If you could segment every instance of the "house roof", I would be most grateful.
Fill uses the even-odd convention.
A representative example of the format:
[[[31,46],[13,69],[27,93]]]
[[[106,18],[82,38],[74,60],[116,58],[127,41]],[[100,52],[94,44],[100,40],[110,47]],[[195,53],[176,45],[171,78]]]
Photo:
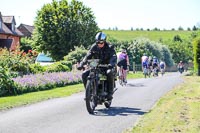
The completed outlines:
[[[10,34],[20,36],[24,36],[17,28],[13,29],[15,30],[13,31],[6,26],[6,24],[12,24],[14,21],[14,25],[16,25],[15,19],[14,16],[2,16],[3,21],[2,26],[2,30],[0,30],[0,33],[6,34]]]
[[[23,26],[25,28],[31,33],[33,33],[34,27],[35,26],[32,26],[24,24],[19,24],[21,25],[17,27],[19,27]]]
[[[2,29],[0,29],[0,33],[7,34],[13,34],[11,30],[3,23],[2,24]]]
[[[11,24],[13,21],[15,26],[16,24],[14,16],[2,16],[3,20],[4,23]]]

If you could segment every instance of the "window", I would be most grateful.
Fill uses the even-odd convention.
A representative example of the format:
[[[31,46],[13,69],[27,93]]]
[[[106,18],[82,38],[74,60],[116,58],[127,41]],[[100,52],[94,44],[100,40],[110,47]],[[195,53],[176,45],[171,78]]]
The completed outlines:
[[[13,22],[12,25],[12,31],[15,31],[15,26]]]

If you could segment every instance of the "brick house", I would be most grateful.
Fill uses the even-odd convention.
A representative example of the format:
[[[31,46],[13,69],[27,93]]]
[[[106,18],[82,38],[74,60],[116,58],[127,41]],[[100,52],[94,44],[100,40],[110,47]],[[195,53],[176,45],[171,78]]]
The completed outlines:
[[[20,46],[20,39],[23,35],[24,36],[15,26],[16,24],[14,16],[2,16],[1,11],[0,13],[0,47],[3,48],[5,47],[11,50],[16,50],[16,48]]]
[[[25,37],[27,37],[31,38],[32,37],[33,29],[34,31],[34,26],[32,26],[24,24],[20,24],[17,28],[20,32],[24,34]]]

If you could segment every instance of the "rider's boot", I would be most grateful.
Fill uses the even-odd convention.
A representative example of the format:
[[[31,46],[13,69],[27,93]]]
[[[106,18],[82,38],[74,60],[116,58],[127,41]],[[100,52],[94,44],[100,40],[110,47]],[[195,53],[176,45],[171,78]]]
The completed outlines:
[[[114,99],[113,98],[113,89],[110,89],[109,87],[107,99],[110,100]]]
[[[108,100],[112,100],[113,96],[113,91],[115,79],[114,74],[112,73],[113,72],[108,70],[107,72],[108,76],[108,94],[107,98]]]

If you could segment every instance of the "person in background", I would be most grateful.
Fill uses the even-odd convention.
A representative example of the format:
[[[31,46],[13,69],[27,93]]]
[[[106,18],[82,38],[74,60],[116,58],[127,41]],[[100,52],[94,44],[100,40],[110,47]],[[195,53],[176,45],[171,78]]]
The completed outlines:
[[[153,66],[152,68],[153,62],[153,58],[150,56],[149,55],[148,64],[149,69],[152,73]]]
[[[145,52],[141,58],[142,66],[142,72],[143,70],[144,67],[148,68],[148,57]]]
[[[153,62],[152,66],[153,64],[153,70],[154,68],[159,66],[159,62],[157,57],[155,55],[153,58],[152,64]]]
[[[165,72],[166,66],[165,62],[161,60],[159,65],[162,76]]]
[[[127,83],[127,73],[129,69],[129,65],[130,66],[128,54],[127,55],[126,49],[122,49],[121,52],[117,53],[117,72],[119,75],[119,72],[122,65],[122,69],[124,70],[122,70],[124,75],[123,74],[124,78],[124,82]]]
[[[182,73],[184,70],[184,64],[181,60],[178,65],[178,71]]]

